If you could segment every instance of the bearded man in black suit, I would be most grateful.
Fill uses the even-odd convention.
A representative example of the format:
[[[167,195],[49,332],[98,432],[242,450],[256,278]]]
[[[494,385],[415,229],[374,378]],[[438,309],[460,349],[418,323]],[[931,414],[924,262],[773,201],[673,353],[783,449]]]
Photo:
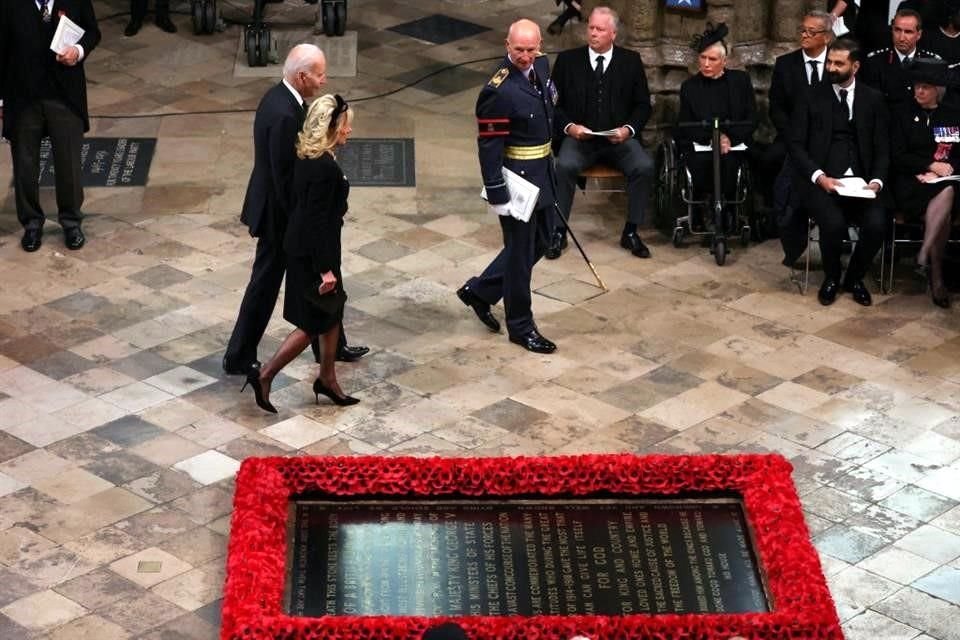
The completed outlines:
[[[559,212],[551,212],[551,240],[546,255],[549,260],[559,257],[566,244],[565,229],[556,215],[569,219],[577,179],[582,170],[596,163],[607,164],[622,171],[627,179],[628,209],[620,244],[638,257],[649,258],[651,253],[636,231],[643,221],[654,170],[653,161],[641,145],[640,136],[652,112],[649,89],[642,60],[639,53],[614,45],[619,20],[616,12],[607,7],[595,7],[588,18],[588,46],[560,52],[554,66],[553,77],[558,93],[556,125],[562,140],[557,160],[557,193]],[[591,133],[611,131],[608,135],[598,136]]]
[[[258,106],[254,122],[254,165],[248,185],[240,219],[249,229],[250,235],[258,239],[252,272],[222,364],[224,371],[232,375],[247,374],[251,368],[259,366],[257,347],[267,327],[275,305],[286,268],[286,260],[283,250],[283,239],[289,213],[293,208],[292,195],[293,168],[296,158],[295,143],[304,121],[307,99],[315,97],[326,82],[326,61],[323,52],[313,44],[301,44],[292,48],[285,61],[282,80],[266,93]],[[341,360],[356,360],[369,350],[365,347],[348,347],[341,329],[337,358]],[[319,363],[319,345],[313,342],[314,354]]]
[[[86,241],[81,229],[83,193],[80,170],[83,135],[89,128],[84,61],[98,44],[101,36],[90,0],[4,0],[0,5],[0,99],[3,103],[3,136],[11,141],[17,216],[24,229],[21,245],[25,251],[32,252],[40,248],[45,217],[39,198],[40,149],[42,138],[48,135],[51,140],[55,170],[58,217],[63,230],[66,247],[72,250],[80,249]],[[65,47],[58,55],[49,48],[59,22],[65,16],[85,31],[76,45]]]
[[[842,38],[829,45],[827,56],[827,71],[830,84],[817,87],[798,106],[791,120],[790,161],[795,171],[795,184],[804,208],[818,225],[825,277],[817,296],[822,305],[834,303],[841,287],[841,252],[851,224],[859,224],[859,239],[851,256],[842,285],[843,290],[850,292],[857,303],[867,307],[873,302],[862,280],[881,246],[886,228],[886,212],[882,190],[889,170],[889,115],[882,93],[855,79],[861,63],[857,41]],[[837,193],[841,179],[850,176],[860,177],[868,184],[863,188],[872,192],[873,198],[842,196]]]

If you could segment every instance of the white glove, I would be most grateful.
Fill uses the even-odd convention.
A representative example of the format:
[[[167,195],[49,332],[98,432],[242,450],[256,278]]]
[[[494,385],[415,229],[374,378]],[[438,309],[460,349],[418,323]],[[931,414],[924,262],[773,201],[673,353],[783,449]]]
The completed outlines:
[[[497,215],[502,216],[511,216],[510,202],[500,204],[492,204],[488,205],[490,212]]]

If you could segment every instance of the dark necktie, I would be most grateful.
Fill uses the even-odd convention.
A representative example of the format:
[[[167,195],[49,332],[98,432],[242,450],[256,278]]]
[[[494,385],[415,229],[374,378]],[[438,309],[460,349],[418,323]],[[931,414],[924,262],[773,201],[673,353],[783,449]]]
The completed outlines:
[[[535,70],[531,67],[528,77],[530,83],[534,90],[539,90]]]
[[[810,65],[811,69],[809,81],[809,85],[815,85],[819,83],[820,79],[818,71],[819,60],[809,60],[808,63]]]
[[[905,56],[902,61],[902,66],[905,67],[909,67],[911,63],[912,59],[911,56]]]
[[[50,17],[49,4],[50,0],[39,0],[40,6],[41,17],[44,22],[50,22]]]
[[[850,113],[849,106],[847,101],[848,91],[847,89],[840,89],[838,93],[839,93],[840,100],[842,111],[846,120],[850,120]]]
[[[598,82],[602,80],[604,73],[604,55],[597,56],[597,61],[595,69],[595,74]]]

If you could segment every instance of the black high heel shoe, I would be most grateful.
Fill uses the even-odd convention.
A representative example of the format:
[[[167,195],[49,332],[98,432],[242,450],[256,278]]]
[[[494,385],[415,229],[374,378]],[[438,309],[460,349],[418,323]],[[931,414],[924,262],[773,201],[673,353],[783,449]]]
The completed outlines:
[[[248,384],[252,387],[255,397],[256,404],[263,410],[274,414],[278,413],[277,409],[266,399],[259,377],[260,372],[258,368],[250,370],[247,374],[246,380],[241,388],[242,393]]]
[[[356,404],[360,402],[358,398],[347,396],[339,396],[334,391],[323,384],[319,378],[313,382],[313,390],[315,394],[317,404],[319,404],[319,395],[324,395],[337,405],[340,406],[347,406]]]

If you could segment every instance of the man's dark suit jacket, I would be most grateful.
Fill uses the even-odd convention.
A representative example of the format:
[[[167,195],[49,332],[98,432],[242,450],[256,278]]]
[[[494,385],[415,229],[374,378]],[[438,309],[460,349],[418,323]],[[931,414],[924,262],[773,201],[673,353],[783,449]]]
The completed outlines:
[[[791,120],[791,132],[789,138],[789,152],[792,165],[796,172],[795,178],[801,194],[803,188],[815,187],[810,178],[816,170],[825,170],[833,135],[834,104],[839,100],[831,84],[823,84],[808,94],[807,98],[798,105]],[[876,178],[881,180],[886,188],[890,163],[888,137],[890,133],[889,116],[883,95],[878,91],[857,80],[854,91],[853,122],[855,127],[863,173],[862,177],[867,183]]]
[[[249,180],[240,220],[248,226],[251,236],[267,238],[278,243],[282,242],[287,220],[293,205],[291,200],[296,140],[304,119],[304,109],[302,104],[298,104],[292,92],[281,82],[269,90],[260,101],[256,112],[254,124],[254,166]]]
[[[89,130],[84,62],[99,43],[101,36],[90,0],[52,0],[50,24],[42,23],[39,10],[34,0],[1,0],[0,5],[0,96],[4,101],[3,136],[12,139],[15,123],[22,110],[39,98],[48,82],[55,87],[58,97],[84,121],[84,131]],[[84,59],[72,67],[56,62],[56,55],[49,47],[51,39],[46,32],[55,27],[62,14],[84,29],[85,33],[79,42],[84,51]]]
[[[606,60],[605,76],[608,81],[613,120],[611,127],[629,125],[634,129],[635,137],[639,137],[652,112],[649,89],[642,60],[638,52],[614,46],[612,60]],[[556,113],[557,137],[561,136],[564,128],[570,123],[585,124],[594,107],[596,96],[588,93],[587,78],[595,73],[591,65],[587,46],[560,52],[555,62],[552,75],[559,94]]]
[[[777,139],[784,139],[790,127],[790,116],[797,104],[802,101],[810,86],[807,80],[807,71],[803,56],[803,51],[799,49],[795,51],[776,57],[769,93],[769,109],[770,117],[777,131]],[[821,84],[827,83],[824,63],[817,65],[817,69]]]

